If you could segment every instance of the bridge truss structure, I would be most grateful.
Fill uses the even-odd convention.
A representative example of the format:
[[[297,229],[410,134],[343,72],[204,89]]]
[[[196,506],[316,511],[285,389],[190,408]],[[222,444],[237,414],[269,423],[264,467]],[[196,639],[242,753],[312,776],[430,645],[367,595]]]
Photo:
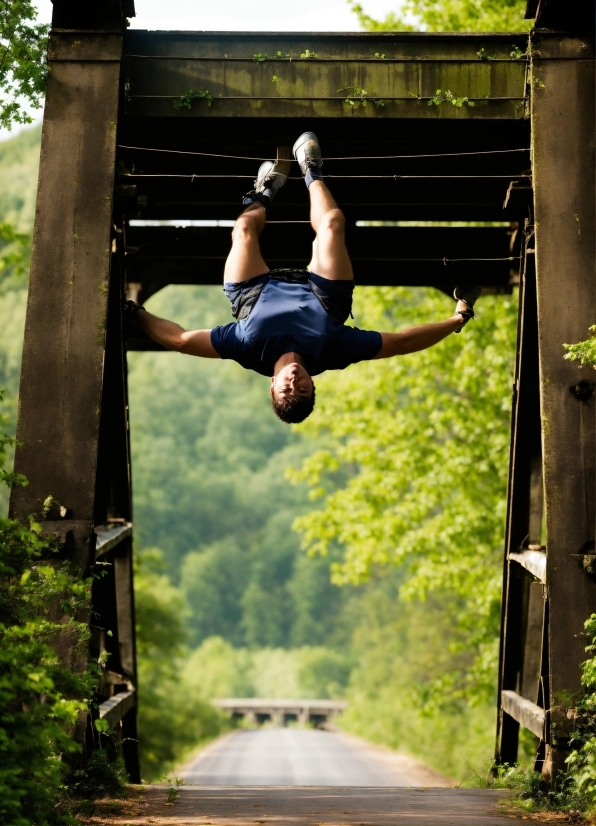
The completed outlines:
[[[124,18],[134,16],[133,0],[101,0],[93,4],[55,0],[20,395],[16,468],[30,483],[12,491],[11,515],[19,519],[40,511],[49,494],[62,506],[42,524],[46,534],[60,538],[63,556],[82,577],[100,560],[108,574],[95,582],[89,609],[92,657],[110,654],[95,710],[121,733],[124,759],[133,782],[141,779],[136,734],[136,669],[132,564],[132,513],[125,350],[158,348],[141,335],[124,342],[121,309],[126,294],[142,302],[169,284],[220,284],[230,231],[216,222],[233,220],[260,162],[310,128],[319,135],[326,156],[324,170],[347,219],[347,239],[359,285],[430,286],[450,293],[456,283],[482,283],[487,292],[509,293],[519,285],[520,305],[505,556],[497,756],[508,763],[516,759],[520,724],[539,737],[537,764],[547,774],[563,765],[568,745],[567,699],[580,692],[580,664],[584,657],[583,622],[596,607],[594,382],[592,369],[564,361],[562,343],[582,340],[596,319],[595,236],[595,91],[593,30],[586,22],[566,20],[562,1],[544,0],[529,12],[538,22],[530,37],[517,34],[350,33],[346,34],[157,32],[126,29]],[[264,258],[274,267],[304,266],[312,237],[307,218],[307,188],[295,173],[278,199],[262,240]],[[88,720],[78,735],[92,749],[98,736]]]

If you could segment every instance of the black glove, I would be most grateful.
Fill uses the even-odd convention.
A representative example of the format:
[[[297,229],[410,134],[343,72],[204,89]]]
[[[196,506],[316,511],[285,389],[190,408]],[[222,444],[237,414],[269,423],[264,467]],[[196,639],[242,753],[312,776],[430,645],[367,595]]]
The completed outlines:
[[[125,302],[123,309],[123,316],[125,323],[136,323],[135,320],[136,315],[139,310],[145,310],[145,308],[133,300],[129,300]]]
[[[454,331],[459,334],[463,328],[468,322],[468,321],[472,320],[476,317],[472,308],[469,309],[456,311],[456,315],[460,315],[462,319],[462,323],[459,329]]]

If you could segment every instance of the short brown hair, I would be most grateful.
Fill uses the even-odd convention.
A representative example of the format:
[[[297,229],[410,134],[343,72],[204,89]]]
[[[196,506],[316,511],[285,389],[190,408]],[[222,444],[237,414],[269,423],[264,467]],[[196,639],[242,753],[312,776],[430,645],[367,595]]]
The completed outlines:
[[[300,396],[278,401],[272,393],[271,397],[272,407],[277,417],[286,423],[299,423],[305,420],[313,411],[315,404],[315,387],[313,383],[312,395],[308,397]]]

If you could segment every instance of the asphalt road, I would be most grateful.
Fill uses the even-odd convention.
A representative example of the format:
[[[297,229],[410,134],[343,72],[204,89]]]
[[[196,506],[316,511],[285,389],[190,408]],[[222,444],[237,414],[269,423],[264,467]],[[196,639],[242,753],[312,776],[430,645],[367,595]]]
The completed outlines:
[[[212,786],[296,786],[387,787],[434,786],[452,785],[446,779],[410,757],[377,747],[345,734],[318,730],[291,728],[265,728],[253,730],[237,730],[217,740],[176,773],[189,785]]]

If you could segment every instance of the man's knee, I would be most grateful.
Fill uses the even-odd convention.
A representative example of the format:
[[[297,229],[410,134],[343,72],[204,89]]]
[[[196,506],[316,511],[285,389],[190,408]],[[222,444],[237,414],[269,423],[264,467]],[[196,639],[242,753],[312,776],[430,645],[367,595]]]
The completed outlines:
[[[240,216],[236,221],[232,230],[232,238],[233,242],[248,240],[258,235],[258,226],[254,217],[249,214],[248,213]]]
[[[342,211],[339,208],[330,210],[324,214],[320,220],[317,234],[328,233],[342,235],[345,233],[345,217]]]

